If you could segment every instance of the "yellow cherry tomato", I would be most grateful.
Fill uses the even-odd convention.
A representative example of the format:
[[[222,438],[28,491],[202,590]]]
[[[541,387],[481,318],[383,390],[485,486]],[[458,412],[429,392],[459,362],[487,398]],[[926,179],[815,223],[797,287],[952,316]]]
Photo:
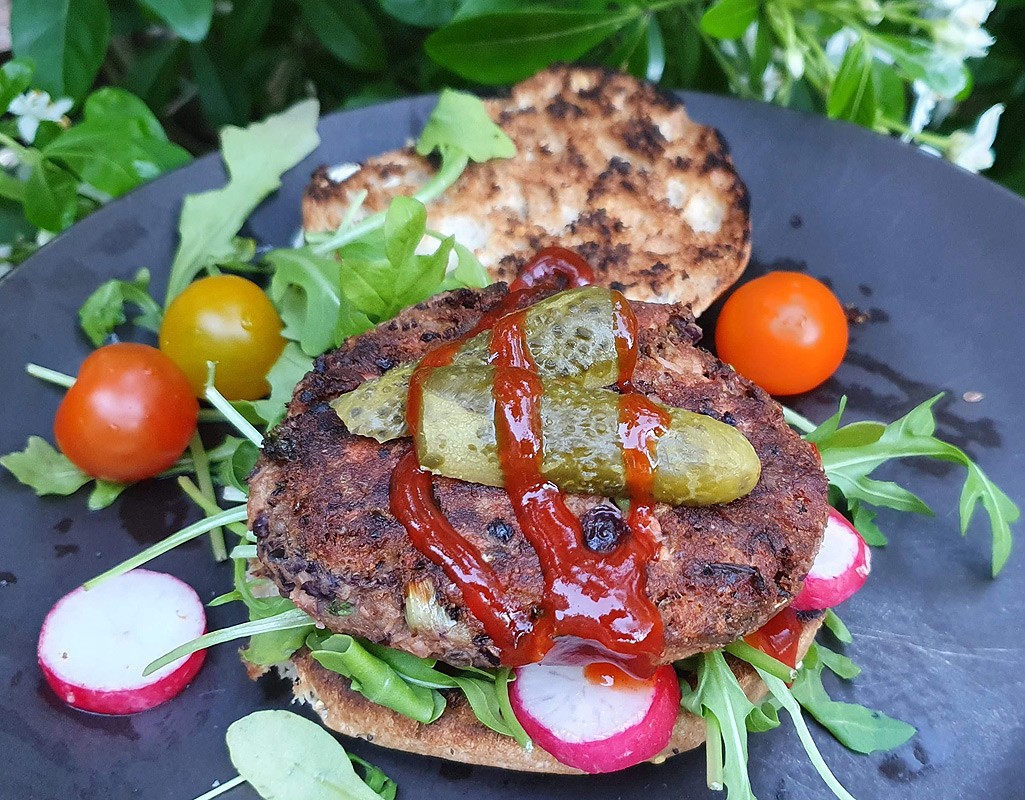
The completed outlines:
[[[229,400],[254,400],[265,396],[270,388],[265,376],[281,354],[286,342],[281,335],[282,323],[274,307],[264,292],[255,283],[237,276],[224,275],[204,278],[194,282],[172,301],[165,314],[159,335],[159,348],[182,369],[198,397],[203,395],[207,376],[207,361],[216,363],[215,388]]]

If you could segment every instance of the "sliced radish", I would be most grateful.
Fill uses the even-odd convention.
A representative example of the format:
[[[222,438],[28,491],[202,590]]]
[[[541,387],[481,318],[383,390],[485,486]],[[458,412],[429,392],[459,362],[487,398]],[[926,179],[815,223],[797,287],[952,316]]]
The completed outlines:
[[[173,576],[139,568],[106,581],[89,591],[80,587],[59,600],[45,618],[38,642],[37,658],[48,684],[64,702],[79,709],[106,714],[128,714],[151,708],[179,694],[197,673],[206,655],[203,649],[143,678],[142,672],[149,663],[178,646],[205,633],[206,621],[203,603],[192,588]]]
[[[629,688],[599,684],[585,675],[586,667],[579,665],[554,666],[535,664],[516,669],[516,680],[511,684],[510,699],[516,717],[533,741],[563,764],[592,774],[617,771],[653,758],[665,748],[672,734],[675,721],[680,711],[680,691],[677,677],[672,666],[661,667],[649,681],[632,681]]]
[[[790,605],[796,610],[806,611],[827,609],[837,605],[855,594],[864,584],[870,572],[871,560],[870,550],[861,536],[851,523],[835,509],[831,508],[822,544],[801,591]]]

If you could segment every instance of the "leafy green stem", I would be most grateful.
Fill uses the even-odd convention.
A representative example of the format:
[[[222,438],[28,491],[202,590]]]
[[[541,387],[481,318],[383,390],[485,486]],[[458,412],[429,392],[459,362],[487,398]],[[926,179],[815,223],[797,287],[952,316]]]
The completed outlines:
[[[248,513],[244,504],[203,519],[179,531],[83,584],[84,588],[91,589],[110,578],[118,576],[143,565],[180,545],[192,540],[217,527],[230,523],[246,520]]]
[[[236,428],[238,432],[247,438],[258,448],[262,447],[263,435],[238,411],[233,407],[213,385],[213,372],[214,366],[212,362],[208,362],[210,374],[205,392],[205,399],[223,416],[224,420]]]
[[[303,611],[294,608],[277,615],[244,623],[208,633],[178,647],[150,663],[143,672],[143,676],[147,676],[178,659],[215,645],[264,633],[302,628],[312,625],[314,621]]]
[[[724,648],[729,654],[785,681],[793,681],[796,676],[796,670],[741,640],[737,640]]]
[[[246,782],[246,779],[240,775],[214,788],[200,796],[193,799],[195,800],[211,800],[222,795]]]
[[[207,500],[207,507],[203,509],[209,514],[215,514],[221,511],[216,502],[210,470],[208,455],[197,430],[190,441],[189,448],[193,460],[194,472],[196,476],[200,493]],[[227,558],[227,554],[222,530],[218,527],[210,530],[210,538],[212,553],[217,562],[223,561]]]
[[[706,737],[706,786],[713,791],[720,791],[724,790],[723,767],[723,741],[721,727],[715,715],[710,711],[706,711],[704,716]]]
[[[74,384],[76,379],[72,376],[29,362],[26,366],[26,372],[33,377],[64,388],[69,388]]]
[[[797,429],[803,433],[810,433],[816,429],[817,425],[807,418],[786,406],[781,406],[783,412],[784,420],[791,426]]]
[[[208,515],[212,516],[222,511],[218,505],[209,499],[191,479],[186,476],[180,476],[177,480],[178,485],[187,496]],[[227,527],[238,536],[244,538],[246,534],[246,527],[240,523],[230,523]]]

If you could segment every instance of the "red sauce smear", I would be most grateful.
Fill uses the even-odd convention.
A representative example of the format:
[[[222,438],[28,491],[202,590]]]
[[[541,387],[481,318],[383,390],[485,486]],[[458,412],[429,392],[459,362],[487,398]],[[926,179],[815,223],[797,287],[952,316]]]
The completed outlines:
[[[588,286],[594,283],[595,278],[592,268],[581,256],[569,249],[551,245],[539,251],[532,260],[519,270],[517,277],[510,285],[510,292],[538,285],[553,285],[559,289]]]
[[[630,534],[610,553],[594,553],[584,545],[581,523],[569,509],[559,488],[542,475],[543,439],[541,424],[542,383],[525,341],[525,310],[521,310],[535,286],[550,293],[552,286],[537,283],[510,294],[467,334],[427,354],[411,377],[406,419],[411,431],[419,428],[423,382],[434,368],[449,364],[465,340],[490,327],[498,453],[507,491],[522,532],[538,554],[545,586],[540,616],[515,606],[481,553],[451,526],[432,495],[430,474],[418,465],[415,450],[403,457],[392,475],[391,511],[407,529],[414,546],[442,568],[461,591],[467,605],[499,649],[503,664],[514,666],[537,662],[560,640],[581,643],[577,648],[607,654],[609,659],[636,676],[647,677],[654,673],[665,646],[661,616],[646,594],[646,565],[656,556],[658,528],[653,511],[652,487],[657,439],[669,426],[668,414],[631,389],[635,364],[637,323],[626,299],[614,292],[614,324],[621,390],[619,431],[631,508],[627,518]]]
[[[746,643],[792,668],[796,668],[803,625],[798,619],[796,611],[787,606],[759,629],[745,638]]]
[[[613,663],[597,661],[586,665],[583,670],[585,679],[591,683],[596,685],[624,690],[636,690],[651,689],[651,680],[643,680],[635,677]]]

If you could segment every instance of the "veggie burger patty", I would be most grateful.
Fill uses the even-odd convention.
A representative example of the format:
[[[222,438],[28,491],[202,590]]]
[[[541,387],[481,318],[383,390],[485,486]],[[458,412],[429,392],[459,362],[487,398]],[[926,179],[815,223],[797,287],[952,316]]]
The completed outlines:
[[[498,663],[498,652],[480,624],[465,608],[459,589],[410,543],[405,529],[389,512],[389,489],[393,468],[411,446],[410,438],[384,443],[351,434],[328,403],[339,395],[464,333],[507,292],[501,283],[480,291],[460,290],[436,296],[321,357],[296,388],[285,420],[269,437],[250,483],[249,517],[263,569],[297,605],[333,631],[351,634],[455,665],[489,667]],[[647,591],[664,619],[666,663],[723,646],[760,627],[798,591],[819,546],[828,511],[826,480],[815,450],[787,427],[778,406],[765,393],[694,344],[701,334],[686,306],[632,302],[639,326],[639,360],[635,376],[636,390],[663,404],[708,414],[739,428],[755,447],[762,464],[761,478],[751,494],[727,504],[706,507],[658,506],[656,515],[661,528],[661,553],[648,567]],[[433,481],[439,505],[458,531],[480,550],[512,597],[524,608],[540,607],[543,585],[537,555],[521,533],[505,490],[438,477]],[[607,499],[572,495],[569,505],[583,520],[587,535],[588,511]]]

